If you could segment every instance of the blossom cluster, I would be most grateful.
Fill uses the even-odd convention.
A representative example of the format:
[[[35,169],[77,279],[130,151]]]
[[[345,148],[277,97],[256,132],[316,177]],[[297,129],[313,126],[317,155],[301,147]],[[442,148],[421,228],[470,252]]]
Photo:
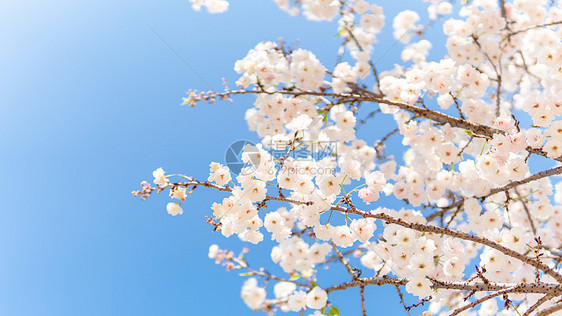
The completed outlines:
[[[225,237],[235,236],[254,245],[268,238],[275,242],[269,257],[288,276],[284,278],[253,270],[242,287],[241,297],[251,309],[292,311],[315,310],[326,315],[334,305],[327,296],[333,291],[359,286],[363,290],[368,281],[402,286],[422,304],[430,300],[429,311],[434,314],[463,313],[466,299],[480,306],[479,315],[498,314],[497,298],[505,300],[502,315],[517,315],[517,309],[556,308],[555,301],[541,301],[539,286],[562,282],[559,248],[562,244],[562,185],[550,177],[561,173],[560,167],[531,174],[537,164],[542,171],[547,163],[562,161],[562,47],[562,7],[539,0],[515,0],[509,3],[477,0],[459,6],[458,16],[447,18],[454,8],[448,1],[429,0],[428,21],[442,20],[447,55],[428,62],[432,43],[422,37],[432,23],[424,25],[418,11],[403,10],[392,19],[393,37],[404,46],[400,55],[403,64],[379,73],[371,58],[378,36],[386,24],[382,7],[365,1],[275,0],[279,7],[294,15],[301,14],[312,20],[338,20],[339,36],[345,40],[341,50],[350,53],[330,70],[308,49],[288,49],[283,43],[260,42],[235,64],[240,90],[229,90],[212,96],[225,98],[238,94],[256,94],[254,105],[244,114],[250,130],[255,131],[262,143],[245,148],[241,158],[248,165],[235,177],[228,167],[213,161],[206,183],[186,177],[187,181],[177,183],[160,168],[153,172],[155,188],[145,182],[136,194],[144,197],[167,189],[174,202],[167,204],[167,213],[179,216],[189,188],[205,186],[224,192],[226,196],[211,205],[214,226]],[[314,147],[307,147],[308,158],[272,157],[270,149],[282,145],[289,154],[311,141],[337,144],[337,157],[314,158]],[[316,279],[318,267],[329,262],[341,262],[353,279],[349,284],[329,286]],[[357,129],[376,114],[385,127],[391,120],[397,129],[376,140],[358,138]],[[237,268],[249,268],[246,262],[212,246],[208,257],[237,261]],[[196,9],[205,5],[211,11],[221,11],[227,7],[222,1],[191,1]],[[193,104],[207,96],[190,95],[185,102]],[[506,294],[487,298],[483,293],[504,290]],[[387,145],[389,137],[400,138],[396,146]],[[364,108],[371,112],[365,120],[358,119]],[[404,153],[399,158],[387,154],[390,150]],[[387,206],[407,202],[403,208],[392,209]],[[374,78],[376,85],[368,86],[366,78]],[[313,171],[321,168],[331,171],[321,174]],[[496,290],[481,290],[496,283]],[[369,273],[374,279],[358,280]],[[275,298],[266,298],[271,287]],[[275,209],[271,202],[286,204]],[[365,269],[357,274],[359,264]]]

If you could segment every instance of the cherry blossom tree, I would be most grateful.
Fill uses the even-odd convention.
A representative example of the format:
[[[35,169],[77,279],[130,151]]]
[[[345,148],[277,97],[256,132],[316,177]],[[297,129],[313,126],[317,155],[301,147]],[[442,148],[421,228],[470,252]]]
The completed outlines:
[[[361,310],[366,316],[365,287],[384,286],[399,294],[405,313],[432,315],[545,315],[562,313],[562,185],[553,177],[562,173],[562,120],[556,120],[562,113],[562,6],[553,0],[472,0],[456,3],[440,0],[427,0],[428,16],[422,19],[416,11],[404,10],[389,20],[381,6],[362,0],[274,0],[282,10],[317,21],[336,20],[342,43],[335,68],[326,68],[312,52],[280,41],[261,41],[233,66],[240,75],[236,88],[222,91],[189,91],[183,103],[192,107],[201,102],[213,103],[248,94],[255,95],[255,103],[245,114],[249,129],[256,132],[261,143],[245,146],[242,155],[244,166],[237,170],[213,161],[208,179],[196,179],[188,175],[168,174],[161,168],[133,194],[145,199],[154,193],[168,192],[172,200],[165,209],[172,216],[183,214],[182,202],[198,188],[218,191],[206,222],[226,238],[236,234],[242,241],[257,244],[270,237],[275,243],[270,253],[272,265],[279,265],[283,272],[275,276],[265,268],[256,268],[245,258],[246,248],[239,254],[212,244],[209,250],[209,258],[246,277],[240,295],[249,308],[270,313],[294,311],[304,315],[339,315],[346,305],[336,307],[329,297],[332,293],[359,287]],[[402,64],[390,69],[378,69],[372,55],[378,35],[390,21],[395,39],[401,43]],[[435,62],[427,60],[432,44],[423,37],[436,19],[442,19],[447,53]],[[359,139],[356,132],[362,125],[374,122],[388,127],[390,119],[397,127],[382,137]],[[230,5],[224,0],[190,0],[194,9],[220,14]],[[336,283],[328,277],[319,278],[318,269],[341,264],[350,276],[347,282]],[[403,207],[396,209],[385,207],[391,199]],[[411,294],[418,302],[408,305],[404,297]]]

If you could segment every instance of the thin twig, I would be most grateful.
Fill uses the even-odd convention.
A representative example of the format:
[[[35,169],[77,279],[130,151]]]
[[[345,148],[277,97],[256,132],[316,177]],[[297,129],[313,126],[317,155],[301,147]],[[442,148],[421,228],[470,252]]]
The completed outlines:
[[[362,311],[362,315],[365,316],[367,315],[365,305],[365,287],[363,286],[361,286],[360,289],[361,307]]]
[[[538,313],[537,314],[536,316],[544,316],[549,315],[560,310],[562,310],[562,303],[559,303],[557,304],[545,309]]]
[[[401,303],[408,315],[410,315],[409,309],[408,308],[405,303],[403,295],[400,289],[400,286],[395,284],[395,287],[400,299]]]
[[[513,288],[509,288],[502,290],[496,292],[485,296],[469,304],[463,306],[454,310],[450,315],[451,316],[455,316],[459,314],[464,311],[476,306],[492,298],[508,293],[514,292],[516,289],[516,287],[511,287]]]
[[[539,307],[546,302],[552,298],[554,297],[548,293],[541,298],[526,311],[525,312],[522,316],[528,316]]]

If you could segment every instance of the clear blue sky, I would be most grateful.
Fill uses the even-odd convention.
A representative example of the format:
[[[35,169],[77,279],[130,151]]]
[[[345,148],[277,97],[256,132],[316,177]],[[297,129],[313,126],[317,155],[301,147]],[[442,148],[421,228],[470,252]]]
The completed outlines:
[[[2,180],[0,184],[0,315],[44,315],[167,314],[252,315],[240,298],[240,287],[244,279],[213,264],[207,257],[208,246],[213,243],[239,251],[243,245],[237,238],[226,239],[210,232],[155,286],[151,286],[208,228],[204,220],[211,203],[219,199],[215,192],[200,190],[185,204],[183,216],[171,217],[165,212],[166,196],[142,202],[129,194],[159,166],[172,173],[181,172],[205,179],[210,161],[222,162],[227,145],[239,139],[257,140],[240,119],[222,104],[200,106],[194,109],[179,106],[182,97],[189,88],[209,89],[147,26],[153,27],[214,89],[222,89],[221,77],[233,84],[237,77],[232,66],[261,40],[275,40],[282,35],[289,43],[299,38],[301,47],[311,49],[326,66],[333,67],[339,41],[334,23],[319,23],[291,17],[279,10],[271,0],[233,1],[228,12],[220,15],[193,12],[186,0],[149,1],[143,0],[50,1],[5,0],[0,5],[0,161]],[[367,309],[373,314],[402,314],[394,288],[372,289],[367,290]],[[359,303],[358,292],[330,296],[336,303],[348,301],[350,307],[342,306],[343,315],[357,315]],[[387,26],[373,57],[378,60],[394,43],[391,34],[391,19],[387,19]],[[399,59],[399,44],[379,61],[380,69],[387,69]],[[250,260],[269,255],[270,242],[251,247]],[[406,8],[409,4],[386,0],[378,2],[391,14]],[[240,97],[231,105],[241,116],[254,100]],[[374,126],[368,126],[361,133],[380,133]],[[443,47],[435,47],[433,53],[443,53]],[[338,280],[347,280],[342,272]]]

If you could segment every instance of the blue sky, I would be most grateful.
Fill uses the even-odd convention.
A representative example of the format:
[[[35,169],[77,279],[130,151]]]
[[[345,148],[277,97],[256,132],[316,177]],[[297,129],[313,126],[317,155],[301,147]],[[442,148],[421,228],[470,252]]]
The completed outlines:
[[[199,190],[185,203],[183,216],[171,217],[165,212],[166,196],[155,197],[143,202],[130,196],[142,180],[149,180],[154,169],[162,167],[168,172],[189,174],[201,179],[207,177],[209,161],[224,161],[224,153],[229,144],[239,139],[258,140],[225,104],[201,105],[194,109],[178,106],[188,88],[209,89],[148,27],[154,28],[214,89],[222,89],[221,77],[233,84],[237,77],[233,69],[234,62],[261,40],[276,40],[282,36],[289,42],[299,39],[300,47],[311,49],[326,66],[333,67],[339,41],[334,23],[319,23],[291,17],[279,10],[271,0],[235,1],[226,14],[193,13],[187,1],[72,1],[68,0],[46,1],[7,0],[0,4],[0,139],[2,145],[0,195],[0,249],[3,258],[0,268],[0,315],[194,314],[198,313],[252,315],[240,298],[240,287],[244,279],[213,264],[207,257],[208,246],[213,243],[236,250],[245,245],[236,238],[225,239],[219,234],[209,233],[154,286],[150,287],[208,228],[204,219],[211,203],[222,197],[211,191]],[[367,309],[374,314],[403,313],[393,288],[367,289]],[[391,20],[387,18],[387,25],[373,56],[383,70],[399,60],[400,45],[392,49]],[[351,291],[332,295],[334,302],[352,301],[341,308],[345,315],[358,314],[359,294]],[[250,259],[259,264],[269,257],[270,241],[251,248]],[[251,97],[239,97],[230,106],[241,115],[254,103]],[[379,2],[390,15],[410,5],[386,0]],[[382,133],[374,126],[366,126],[361,133]],[[341,271],[333,281],[346,280],[346,275]],[[436,47],[433,52],[442,53],[444,48]]]

